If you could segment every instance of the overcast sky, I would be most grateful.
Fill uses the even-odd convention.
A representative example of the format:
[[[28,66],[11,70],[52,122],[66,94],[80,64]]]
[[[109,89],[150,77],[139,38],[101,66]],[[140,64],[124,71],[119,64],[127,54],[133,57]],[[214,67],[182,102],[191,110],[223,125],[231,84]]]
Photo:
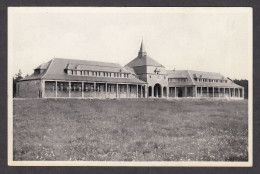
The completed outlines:
[[[169,69],[184,70],[196,70],[214,72],[219,72],[231,78],[248,79],[251,73],[250,69],[252,57],[252,37],[251,8],[107,8],[101,7],[95,8],[91,7],[81,8],[33,8],[17,7],[8,9],[8,50],[9,60],[13,60],[13,68],[12,73],[16,74],[20,68],[24,75],[33,73],[33,69],[39,65],[54,58],[65,58],[119,63],[123,66],[136,57],[140,47],[141,40],[143,38],[147,54]]]

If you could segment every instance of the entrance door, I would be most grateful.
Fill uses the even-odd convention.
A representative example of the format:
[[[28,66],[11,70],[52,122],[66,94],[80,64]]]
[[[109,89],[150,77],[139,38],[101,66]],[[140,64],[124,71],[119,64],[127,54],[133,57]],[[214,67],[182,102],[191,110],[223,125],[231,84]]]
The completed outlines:
[[[162,94],[161,91],[162,93],[161,89],[161,85],[159,84],[155,84],[154,89],[154,97],[162,97]]]

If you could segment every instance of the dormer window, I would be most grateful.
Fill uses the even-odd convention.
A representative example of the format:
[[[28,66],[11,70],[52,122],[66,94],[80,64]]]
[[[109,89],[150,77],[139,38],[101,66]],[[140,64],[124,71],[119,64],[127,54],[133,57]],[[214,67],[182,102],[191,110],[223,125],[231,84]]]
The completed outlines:
[[[34,72],[35,76],[36,75],[40,74],[40,69],[35,69]]]

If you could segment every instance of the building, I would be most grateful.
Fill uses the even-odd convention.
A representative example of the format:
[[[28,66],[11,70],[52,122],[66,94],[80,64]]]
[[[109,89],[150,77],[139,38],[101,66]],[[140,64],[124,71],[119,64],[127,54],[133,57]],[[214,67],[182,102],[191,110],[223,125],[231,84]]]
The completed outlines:
[[[166,70],[164,66],[159,63],[149,56],[145,50],[143,42],[142,43],[137,57],[124,66],[118,64],[93,61],[65,59],[59,58],[55,58],[35,68],[33,74],[21,80],[17,84],[16,97],[21,98],[145,98],[149,97],[156,98],[176,98],[180,97],[207,98],[219,98],[244,99],[244,88],[236,84],[230,79],[218,73],[187,70]]]

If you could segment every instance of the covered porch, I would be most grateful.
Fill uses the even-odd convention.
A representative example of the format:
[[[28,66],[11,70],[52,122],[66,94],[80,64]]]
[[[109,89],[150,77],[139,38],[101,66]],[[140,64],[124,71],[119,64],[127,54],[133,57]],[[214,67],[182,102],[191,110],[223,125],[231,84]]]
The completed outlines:
[[[54,81],[48,80],[44,80],[40,83],[42,83],[42,98],[143,98],[147,97],[147,85],[145,84],[119,83],[98,82],[76,81],[64,81],[52,80]]]

